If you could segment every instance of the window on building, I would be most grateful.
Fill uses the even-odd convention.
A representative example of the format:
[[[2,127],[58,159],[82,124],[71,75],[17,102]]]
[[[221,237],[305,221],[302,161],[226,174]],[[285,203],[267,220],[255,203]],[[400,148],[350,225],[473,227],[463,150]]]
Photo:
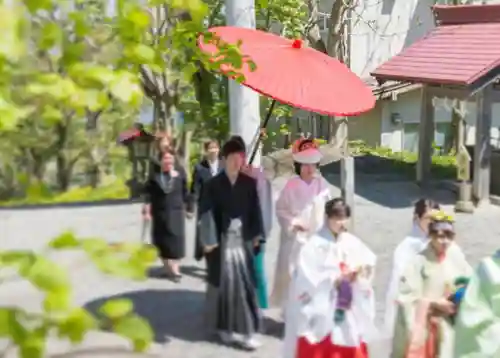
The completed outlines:
[[[330,20],[330,15],[326,13],[320,13],[322,12],[318,13],[318,18],[317,23],[320,31],[327,31],[329,26]]]
[[[419,130],[419,124],[417,123],[405,123],[403,127],[403,147],[404,151],[414,152],[418,152]]]
[[[403,150],[411,152],[418,152],[419,132],[419,123],[406,123],[403,127]],[[435,146],[440,148],[439,152],[444,151],[445,142],[446,138],[450,135],[451,130],[452,130],[450,122],[446,122],[442,123],[435,123],[434,142]]]
[[[435,132],[434,139],[435,145],[437,148],[438,154],[444,154],[445,146],[447,138],[449,138],[450,135],[452,130],[451,122],[442,122],[440,123],[436,123],[435,126]]]

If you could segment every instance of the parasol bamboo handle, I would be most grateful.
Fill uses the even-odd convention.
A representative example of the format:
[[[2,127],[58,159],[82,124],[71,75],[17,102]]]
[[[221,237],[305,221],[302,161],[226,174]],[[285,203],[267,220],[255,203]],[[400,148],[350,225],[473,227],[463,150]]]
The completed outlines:
[[[259,148],[260,143],[262,136],[261,134],[260,134],[262,130],[266,128],[269,121],[274,108],[276,104],[276,100],[273,100],[266,115],[264,122],[260,128],[256,142],[249,160],[249,164],[252,164],[255,157]]]

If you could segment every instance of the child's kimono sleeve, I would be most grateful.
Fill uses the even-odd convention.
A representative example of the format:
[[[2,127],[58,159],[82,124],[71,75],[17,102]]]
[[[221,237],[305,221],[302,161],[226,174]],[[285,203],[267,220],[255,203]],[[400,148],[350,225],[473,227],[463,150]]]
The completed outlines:
[[[422,305],[421,299],[423,295],[423,284],[422,273],[424,257],[418,255],[411,263],[407,265],[402,274],[398,286],[398,292],[396,301],[396,318],[392,349],[392,357],[405,357],[409,348],[410,342],[414,336],[415,331],[424,328],[420,325],[425,325],[425,319],[422,323],[416,318],[422,316],[418,311],[426,309]],[[423,345],[425,341],[425,333],[420,342]]]
[[[454,358],[473,358],[500,357],[500,263],[494,258],[487,258],[481,262],[475,272],[472,276],[468,285],[455,322],[455,339]]]

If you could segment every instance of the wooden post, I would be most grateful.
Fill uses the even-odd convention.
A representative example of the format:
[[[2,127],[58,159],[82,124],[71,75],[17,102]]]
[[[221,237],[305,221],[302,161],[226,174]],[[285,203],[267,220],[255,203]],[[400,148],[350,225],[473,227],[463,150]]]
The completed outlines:
[[[341,160],[341,189],[342,197],[345,201],[351,208],[351,212],[350,229],[353,230],[354,228],[354,221],[355,183],[355,159],[347,153]]]
[[[491,148],[490,137],[492,121],[492,89],[490,85],[476,95],[476,106],[477,111],[476,120],[475,145],[474,156],[473,195],[478,205],[489,201],[490,189],[490,175],[491,153]]]
[[[421,109],[420,113],[419,136],[418,158],[416,172],[416,179],[419,184],[424,185],[430,180],[430,175],[433,150],[432,145],[434,141],[434,107],[431,95],[427,86],[423,84],[421,92]]]
[[[341,191],[342,197],[351,210],[350,230],[354,230],[355,194],[355,167],[354,158],[350,154],[348,144],[348,127],[347,118],[345,118],[339,126],[336,133],[342,132],[342,157],[340,161],[341,163]]]
[[[459,184],[458,198],[455,204],[455,212],[473,213],[474,207],[472,200],[472,189],[470,181],[470,164],[471,158],[465,145],[465,124],[466,106],[467,102],[463,100],[459,100],[457,108],[453,108],[452,113],[452,123],[456,123],[456,145],[457,177]]]

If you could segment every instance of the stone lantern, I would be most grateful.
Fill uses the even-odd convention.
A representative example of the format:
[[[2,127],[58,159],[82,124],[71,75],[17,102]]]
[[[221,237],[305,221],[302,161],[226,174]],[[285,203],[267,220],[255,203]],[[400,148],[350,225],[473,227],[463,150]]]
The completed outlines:
[[[132,178],[127,182],[130,190],[130,196],[132,199],[140,197],[149,174],[149,168],[153,146],[155,140],[155,136],[145,130],[144,125],[140,123],[136,123],[133,128],[122,133],[119,138],[119,143],[127,147],[128,151],[129,159],[132,165]]]

